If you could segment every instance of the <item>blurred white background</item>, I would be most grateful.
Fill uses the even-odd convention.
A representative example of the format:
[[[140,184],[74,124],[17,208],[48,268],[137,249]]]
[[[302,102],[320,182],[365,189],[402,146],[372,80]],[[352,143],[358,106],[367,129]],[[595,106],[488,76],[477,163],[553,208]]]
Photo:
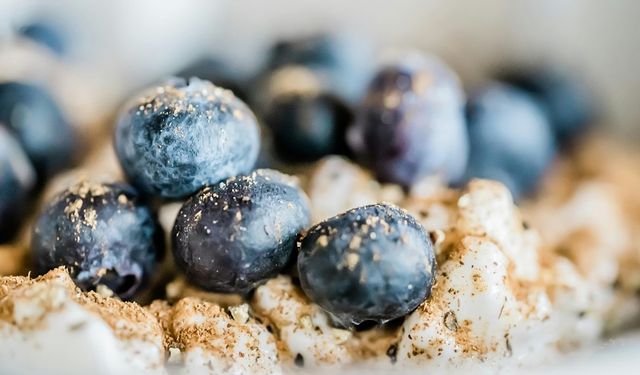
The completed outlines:
[[[72,57],[89,64],[98,75],[109,78],[111,93],[126,92],[127,88],[148,82],[205,53],[210,53],[228,61],[241,72],[250,72],[260,64],[262,53],[277,36],[309,33],[321,30],[351,32],[369,37],[380,47],[418,47],[439,54],[458,71],[467,85],[473,86],[494,68],[516,62],[542,62],[557,63],[576,71],[593,86],[606,113],[607,126],[619,135],[639,135],[640,106],[635,103],[640,95],[640,30],[637,19],[640,14],[640,2],[633,0],[602,1],[598,0],[411,0],[392,1],[372,0],[342,1],[334,0],[312,1],[279,0],[263,1],[238,0],[94,1],[0,0],[0,34],[4,40],[10,38],[11,30],[26,20],[41,17],[58,19],[75,39]]]

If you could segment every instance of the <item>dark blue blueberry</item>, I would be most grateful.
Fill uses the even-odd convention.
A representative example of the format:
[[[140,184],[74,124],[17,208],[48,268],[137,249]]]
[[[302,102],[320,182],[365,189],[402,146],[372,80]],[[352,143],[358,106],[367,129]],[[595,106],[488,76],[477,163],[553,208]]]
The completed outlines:
[[[258,170],[249,175],[234,177],[202,190],[185,202],[178,215],[173,230],[173,251],[176,264],[186,275],[187,279],[194,285],[210,291],[244,293],[275,275],[288,264],[295,246],[294,241],[299,232],[309,224],[310,216],[306,195],[292,182],[290,177],[271,170]]]
[[[593,98],[585,83],[567,72],[563,72],[553,69],[540,68],[528,70],[524,69],[504,72],[499,76],[502,80],[529,93],[539,102],[552,125],[554,133],[559,144],[569,143],[574,138],[581,133],[592,123],[596,116]]]
[[[373,55],[366,41],[351,36],[343,35],[317,34],[283,40],[275,44],[268,53],[267,70],[273,70],[289,65],[302,65],[315,71],[329,81],[328,87],[342,98],[349,101],[355,101],[359,100],[374,69],[374,62]]]
[[[555,155],[555,144],[550,125],[542,110],[534,99],[526,93],[516,88],[494,82],[480,90],[471,96],[467,108],[467,115],[471,152],[466,178],[479,177],[499,180],[509,187],[513,195],[517,199],[529,193],[534,189]]]
[[[446,182],[457,182],[463,175],[466,166],[468,154],[468,139],[465,127],[463,107],[463,93],[457,78],[451,70],[437,59],[419,55],[412,55],[397,64],[387,66],[380,70],[371,83],[366,96],[357,114],[356,124],[350,131],[350,144],[363,163],[371,168],[379,180],[410,186],[426,175],[440,174]]]
[[[22,221],[25,211],[28,206],[27,199],[29,194],[35,183],[35,173],[32,166],[26,155],[16,140],[10,132],[0,126],[0,243],[12,239],[15,235]]]
[[[148,208],[140,203],[138,195],[133,188],[122,184],[94,184],[83,182],[64,191],[45,207],[39,216],[33,230],[31,243],[32,257],[35,273],[42,274],[58,266],[66,266],[78,286],[85,290],[92,290],[99,284],[105,284],[122,298],[130,298],[148,282],[163,251],[163,235],[152,214]]]
[[[49,94],[40,87],[29,84],[14,82],[0,83],[0,121],[10,128],[16,135],[33,164],[40,177],[45,178],[70,165],[77,147],[73,130],[64,117],[60,109]]]
[[[235,96],[243,100],[248,99],[244,88],[236,72],[233,71],[231,67],[219,60],[208,57],[203,57],[191,63],[179,71],[176,76],[186,79],[195,77],[212,82],[215,86],[223,87],[233,92]]]
[[[19,29],[19,34],[34,41],[35,42],[47,48],[56,54],[60,56],[64,55],[67,49],[67,41],[64,34],[59,26],[49,21],[44,20],[42,21],[35,22],[24,26]]]
[[[309,298],[329,312],[340,323],[345,326],[369,321],[384,322],[407,315],[423,302],[429,295],[434,282],[436,262],[433,245],[421,225],[411,216],[399,208],[384,204],[377,204],[353,209],[313,226],[299,241],[298,270],[302,287]]]
[[[341,51],[336,39],[329,35],[323,34],[314,35],[288,39],[277,42],[270,50],[268,60],[268,68],[276,68],[291,64],[297,64],[309,66],[316,66],[325,67],[339,64]]]
[[[330,154],[343,154],[347,153],[346,136],[346,130],[352,120],[352,114],[346,104],[336,97],[324,91],[319,87],[296,87],[295,82],[291,82],[288,88],[276,93],[269,100],[265,110],[264,119],[272,134],[276,151],[283,160],[296,162],[313,161]],[[296,78],[293,76],[287,77],[285,73],[281,79]],[[275,75],[280,75],[286,71],[276,71]],[[314,75],[310,70],[307,74]],[[306,68],[296,68],[302,70]]]
[[[204,186],[238,174],[249,172],[255,163],[259,148],[259,130],[254,115],[246,105],[229,91],[215,86],[209,82],[194,78],[188,81],[177,79],[153,89],[127,108],[120,118],[115,132],[115,148],[123,169],[131,182],[145,193],[156,194],[166,198],[180,198],[194,193]]]

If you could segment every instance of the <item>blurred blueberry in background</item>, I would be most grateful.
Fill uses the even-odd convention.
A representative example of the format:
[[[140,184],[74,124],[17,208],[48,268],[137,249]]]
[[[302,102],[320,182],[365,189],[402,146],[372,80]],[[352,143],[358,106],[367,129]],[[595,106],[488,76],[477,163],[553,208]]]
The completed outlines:
[[[18,142],[8,130],[0,125],[0,243],[10,240],[14,237],[17,230],[22,222],[23,216],[28,206],[27,198],[29,193],[35,184],[35,173],[31,164]]]
[[[559,144],[569,143],[576,136],[583,132],[594,120],[596,116],[596,111],[593,98],[585,83],[576,76],[566,71],[562,71],[557,68],[536,68],[534,69],[519,69],[505,70],[498,75],[500,79],[521,89],[531,94],[543,109],[552,126],[554,134]]]
[[[41,180],[54,174],[72,163],[78,147],[74,132],[61,110],[49,93],[42,88],[33,84],[18,82],[2,82],[0,86],[0,123],[4,124],[14,133],[32,162]]]
[[[516,88],[498,83],[491,83],[471,95],[467,107],[467,117],[470,143],[471,149],[467,174],[467,179],[472,177],[495,179],[504,183],[510,190],[516,200],[533,191],[545,171],[553,160],[556,148],[551,126],[543,111],[536,100],[528,94]]]
[[[301,65],[316,71],[323,79],[329,81],[328,88],[347,102],[356,102],[360,99],[375,68],[373,51],[367,40],[348,35],[316,34],[308,36],[285,39],[275,43],[268,53],[266,70],[270,71],[288,65]]]
[[[58,56],[63,56],[67,52],[68,46],[68,42],[61,27],[51,20],[46,20],[38,20],[23,26],[18,29],[18,34],[35,42],[47,48]]]
[[[270,129],[277,154],[283,160],[291,162],[313,161],[330,154],[343,154],[347,153],[346,136],[346,131],[353,118],[351,110],[340,99],[323,88],[319,78],[315,72],[302,66],[287,66],[273,72],[268,79],[267,91],[269,92],[263,116],[266,124]]]
[[[356,123],[349,133],[349,143],[364,164],[371,168],[379,180],[410,186],[426,175],[439,174],[445,182],[455,183],[463,176],[467,161],[469,147],[464,120],[464,94],[456,74],[439,60],[430,56],[414,53],[382,69],[376,74],[356,115]]]

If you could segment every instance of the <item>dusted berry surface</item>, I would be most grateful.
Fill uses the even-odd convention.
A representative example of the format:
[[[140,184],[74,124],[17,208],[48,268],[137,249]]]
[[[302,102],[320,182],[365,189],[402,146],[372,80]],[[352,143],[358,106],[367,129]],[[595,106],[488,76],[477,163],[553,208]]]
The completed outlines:
[[[246,105],[229,91],[197,78],[187,80],[175,79],[150,91],[126,109],[118,121],[115,136],[115,149],[125,172],[130,181],[143,192],[167,198],[180,198],[190,195],[206,185],[215,183],[231,176],[249,172],[253,167],[259,151],[259,130],[254,115]]]
[[[77,150],[75,135],[60,109],[51,96],[41,88],[31,84],[16,82],[5,82],[0,84],[0,123],[4,123],[17,137],[40,177],[47,177],[52,175],[70,164]]]
[[[422,227],[413,217],[397,207],[385,204],[377,204],[353,209],[313,226],[299,242],[298,270],[302,287],[309,298],[333,315],[338,322],[346,326],[367,321],[383,322],[407,315],[429,296],[435,277],[436,264],[433,245]]]
[[[98,284],[105,284],[122,298],[130,298],[148,282],[163,251],[163,236],[149,209],[140,203],[138,195],[133,188],[122,184],[96,184],[82,182],[64,191],[45,207],[39,216],[33,230],[31,243],[32,257],[35,272],[41,274],[60,266],[66,265],[78,286],[86,290],[94,289]]]
[[[313,161],[330,154],[343,154],[347,153],[346,130],[353,118],[351,111],[344,102],[321,87],[320,78],[316,76],[314,72],[303,67],[295,67],[291,66],[277,71],[271,76],[269,88],[270,94],[264,115],[265,122],[271,130],[276,151],[283,160],[295,162],[304,161]]]
[[[525,92],[513,87],[497,83],[493,83],[476,92],[470,98],[467,108],[467,117],[471,150],[467,174],[468,178],[478,177],[501,181],[509,188],[514,198],[518,199],[533,191],[541,178],[553,160],[556,148],[551,126],[537,102]]]
[[[306,196],[290,177],[275,171],[260,169],[248,175],[235,177],[203,189],[186,201],[178,214],[173,230],[173,251],[176,264],[184,272],[191,283],[204,289],[219,292],[246,292],[275,275],[287,265],[293,252],[295,239],[299,232],[309,225],[310,215]]]
[[[28,205],[26,200],[35,183],[35,173],[32,166],[26,155],[21,148],[17,141],[9,131],[0,126],[0,243],[12,238],[22,222],[23,216]]]
[[[410,186],[424,176],[438,174],[447,182],[456,182],[463,176],[468,156],[468,140],[465,128],[463,108],[464,95],[457,77],[450,69],[437,59],[419,54],[412,54],[396,64],[386,66],[379,71],[371,83],[366,96],[357,114],[356,124],[350,131],[350,144],[363,163],[371,168],[379,180]]]

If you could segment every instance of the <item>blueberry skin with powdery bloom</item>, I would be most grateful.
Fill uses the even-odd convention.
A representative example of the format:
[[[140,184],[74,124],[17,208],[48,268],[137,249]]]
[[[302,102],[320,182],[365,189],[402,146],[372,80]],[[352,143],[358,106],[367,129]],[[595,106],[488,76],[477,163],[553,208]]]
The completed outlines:
[[[555,156],[556,148],[551,126],[542,110],[531,96],[516,88],[498,83],[492,83],[471,95],[467,108],[467,118],[471,149],[471,154],[467,172],[467,179],[475,177],[493,179],[503,182],[510,190],[514,198],[518,199],[532,192]]]
[[[115,136],[115,149],[124,170],[130,181],[144,193],[153,194],[166,198],[180,198],[190,195],[206,185],[215,183],[231,176],[248,172],[253,168],[259,149],[259,130],[254,115],[244,103],[227,90],[215,86],[209,82],[193,78],[188,81],[176,79],[150,90],[147,94],[128,107],[118,121]]]
[[[292,254],[296,237],[301,230],[309,225],[310,215],[306,196],[290,177],[272,170],[260,169],[248,175],[234,177],[203,189],[186,201],[178,214],[172,233],[174,258],[177,266],[184,272],[189,282],[206,290],[227,293],[245,293],[277,274],[288,264]]]
[[[380,323],[407,315],[423,302],[429,295],[434,282],[436,262],[433,244],[422,227],[413,217],[397,207],[385,204],[377,204],[353,209],[315,225],[304,234],[298,244],[298,271],[302,287],[309,298],[330,313],[339,324],[346,326],[371,321]]]
[[[372,169],[378,179],[385,182],[393,182],[408,187],[424,176],[438,174],[442,176],[445,182],[454,183],[459,181],[464,173],[468,155],[468,141],[464,120],[463,105],[464,96],[457,77],[448,67],[435,58],[418,54],[413,54],[398,62],[381,69],[370,84],[367,94],[358,112],[355,125],[349,132],[350,145],[363,163]]]
[[[16,82],[5,82],[0,84],[0,123],[4,123],[16,136],[35,167],[39,177],[45,178],[50,176],[70,165],[73,160],[77,146],[74,132],[58,106],[50,95],[40,87],[31,84]]]
[[[131,298],[146,285],[163,253],[163,236],[149,208],[141,204],[137,193],[132,187],[122,184],[96,184],[82,182],[64,191],[45,207],[39,216],[32,233],[31,249],[34,271],[41,275],[58,266],[66,266],[78,286],[85,290],[92,290],[99,284],[105,284],[123,299]]]
[[[562,145],[569,143],[577,136],[586,130],[588,126],[597,117],[593,98],[586,84],[568,72],[544,67],[539,68],[504,71],[498,76],[499,79],[523,90],[530,94],[538,103],[542,107],[552,126],[557,142]]]
[[[0,126],[0,243],[12,239],[15,235],[17,230],[22,222],[23,217],[28,205],[27,199],[35,183],[35,172],[29,160],[17,141],[9,131]]]

